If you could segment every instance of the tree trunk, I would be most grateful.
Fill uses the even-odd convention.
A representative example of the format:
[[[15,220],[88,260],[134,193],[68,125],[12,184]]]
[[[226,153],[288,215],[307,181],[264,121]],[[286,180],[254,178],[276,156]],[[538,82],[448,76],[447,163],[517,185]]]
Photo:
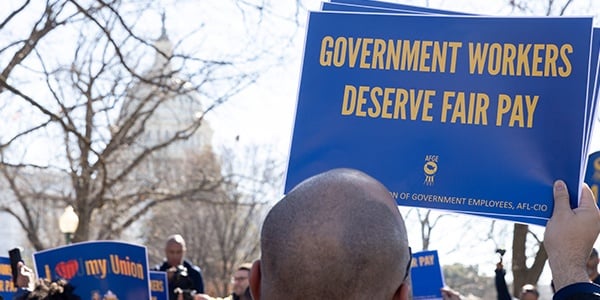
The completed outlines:
[[[531,284],[536,285],[543,270],[545,262],[547,259],[547,254],[542,242],[539,244],[539,248],[535,256],[534,261],[531,267],[527,267],[527,263],[526,244],[529,231],[528,225],[514,223],[512,263],[513,281],[513,295],[518,298],[520,294],[521,287],[526,284]]]

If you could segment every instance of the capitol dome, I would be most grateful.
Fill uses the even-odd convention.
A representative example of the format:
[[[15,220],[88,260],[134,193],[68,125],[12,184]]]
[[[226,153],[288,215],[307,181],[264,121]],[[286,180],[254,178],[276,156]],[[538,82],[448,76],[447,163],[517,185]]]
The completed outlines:
[[[173,46],[166,33],[163,14],[163,23],[161,36],[155,41],[154,45],[158,50],[151,68],[143,74],[144,80],[140,80],[127,94],[127,101],[123,104],[119,117],[118,126],[127,126],[126,122],[134,114],[138,114],[132,130],[138,130],[143,127],[143,132],[140,137],[136,139],[135,144],[141,148],[148,148],[166,142],[177,134],[185,136],[195,129],[194,126],[203,115],[204,110],[201,103],[199,94],[190,83],[178,77],[171,64],[171,59],[173,52]],[[213,132],[207,121],[203,119],[199,128],[189,138],[180,140],[159,151],[161,157],[174,158],[181,157],[191,153],[198,153],[205,150],[211,149]]]

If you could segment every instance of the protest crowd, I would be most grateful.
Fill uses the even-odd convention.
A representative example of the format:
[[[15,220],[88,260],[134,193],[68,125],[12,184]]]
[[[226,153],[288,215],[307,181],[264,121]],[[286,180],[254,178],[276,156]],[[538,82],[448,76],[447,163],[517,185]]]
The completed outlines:
[[[412,256],[408,242],[406,226],[388,190],[377,180],[362,172],[350,169],[335,169],[309,178],[298,185],[272,208],[264,221],[260,239],[261,257],[250,266],[243,263],[234,274],[234,292],[226,298],[216,298],[205,294],[200,269],[184,259],[186,242],[180,234],[168,238],[165,247],[166,262],[156,268],[167,273],[171,299],[257,299],[410,299],[411,287],[410,275]],[[600,212],[590,189],[586,185],[583,189],[579,208],[571,209],[566,185],[560,179],[554,183],[554,212],[547,225],[544,237],[556,292],[553,299],[600,299],[600,287],[589,276],[597,276],[598,253],[592,247],[600,231]],[[17,282],[19,289],[14,299],[83,299],[72,295],[73,289],[64,279],[51,283],[39,279],[33,289],[27,290],[33,278],[31,270],[20,261]],[[500,262],[497,271],[504,286],[497,286],[499,300],[508,299],[503,270]],[[539,299],[534,286],[525,286],[519,300]],[[440,291],[444,299],[461,299],[460,293],[443,286]]]

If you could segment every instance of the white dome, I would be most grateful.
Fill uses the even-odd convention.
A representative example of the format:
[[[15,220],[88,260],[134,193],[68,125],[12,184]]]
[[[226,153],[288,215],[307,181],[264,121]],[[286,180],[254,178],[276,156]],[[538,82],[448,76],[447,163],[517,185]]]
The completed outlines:
[[[122,105],[118,126],[122,126],[126,119],[138,109],[141,114],[152,112],[152,116],[143,125],[145,129],[141,137],[137,139],[136,144],[145,148],[161,143],[173,137],[176,132],[189,128],[202,115],[203,111],[199,94],[192,88],[191,84],[177,77],[172,72],[169,58],[173,52],[173,46],[167,36],[164,24],[164,14],[163,17],[163,26],[161,35],[155,43],[155,47],[159,50],[156,54],[152,67],[143,75],[150,80],[160,80],[172,90],[165,88],[159,90],[157,86],[142,82],[135,85],[128,93],[127,102]],[[181,157],[187,153],[200,152],[203,148],[211,146],[213,132],[206,120],[202,120],[202,124],[190,139],[175,142],[160,152],[161,156],[167,155],[171,158]],[[141,127],[141,117],[136,123]]]

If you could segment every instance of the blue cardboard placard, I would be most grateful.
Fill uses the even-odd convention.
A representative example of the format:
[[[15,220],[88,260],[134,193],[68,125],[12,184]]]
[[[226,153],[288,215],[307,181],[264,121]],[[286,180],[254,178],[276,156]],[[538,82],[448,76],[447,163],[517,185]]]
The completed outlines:
[[[435,300],[442,299],[441,289],[445,284],[442,270],[437,251],[435,250],[413,253],[412,257],[411,274],[411,283],[414,300]]]
[[[428,8],[405,5],[380,1],[366,0],[332,0],[332,2],[322,2],[322,10],[327,11],[355,12],[368,13],[378,12],[383,13],[414,14],[432,14],[432,13],[453,15],[462,13],[452,11],[438,10],[433,10]],[[600,67],[600,63],[598,59],[600,55],[600,28],[593,28],[591,53],[590,62],[590,72],[588,76],[588,95],[585,114],[586,123],[585,130],[584,147],[582,156],[586,162],[588,150],[596,113],[597,95],[600,85],[598,84]],[[538,224],[538,222],[527,217],[519,216],[504,216],[503,219],[524,223]],[[486,214],[472,213],[475,215],[479,215],[491,217],[495,217],[495,214]],[[533,209],[527,206],[527,209]]]
[[[166,272],[158,271],[154,271],[150,270],[150,280],[151,300],[169,300],[169,294],[167,276]]]
[[[524,216],[528,223],[544,225],[552,212],[552,181],[563,178],[570,187],[578,187],[582,173],[582,154],[585,144],[587,93],[592,25],[591,18],[513,18],[466,16],[364,14],[311,12],[309,20],[294,131],[286,181],[286,192],[305,178],[336,167],[350,167],[365,171],[384,183],[400,205],[423,207],[511,218]],[[578,188],[570,189],[574,208],[577,204]],[[551,58],[562,52],[565,57],[539,62],[547,55]],[[402,57],[402,46],[408,50]],[[489,55],[478,55],[486,51]]]
[[[0,296],[7,300],[11,300],[16,290],[13,282],[10,261],[9,257],[0,257]]]
[[[53,281],[61,278],[69,281],[75,288],[75,293],[83,299],[96,299],[127,300],[150,299],[150,283],[146,247],[117,241],[91,241],[74,244],[37,252],[33,254],[36,271],[39,277],[45,278]]]

